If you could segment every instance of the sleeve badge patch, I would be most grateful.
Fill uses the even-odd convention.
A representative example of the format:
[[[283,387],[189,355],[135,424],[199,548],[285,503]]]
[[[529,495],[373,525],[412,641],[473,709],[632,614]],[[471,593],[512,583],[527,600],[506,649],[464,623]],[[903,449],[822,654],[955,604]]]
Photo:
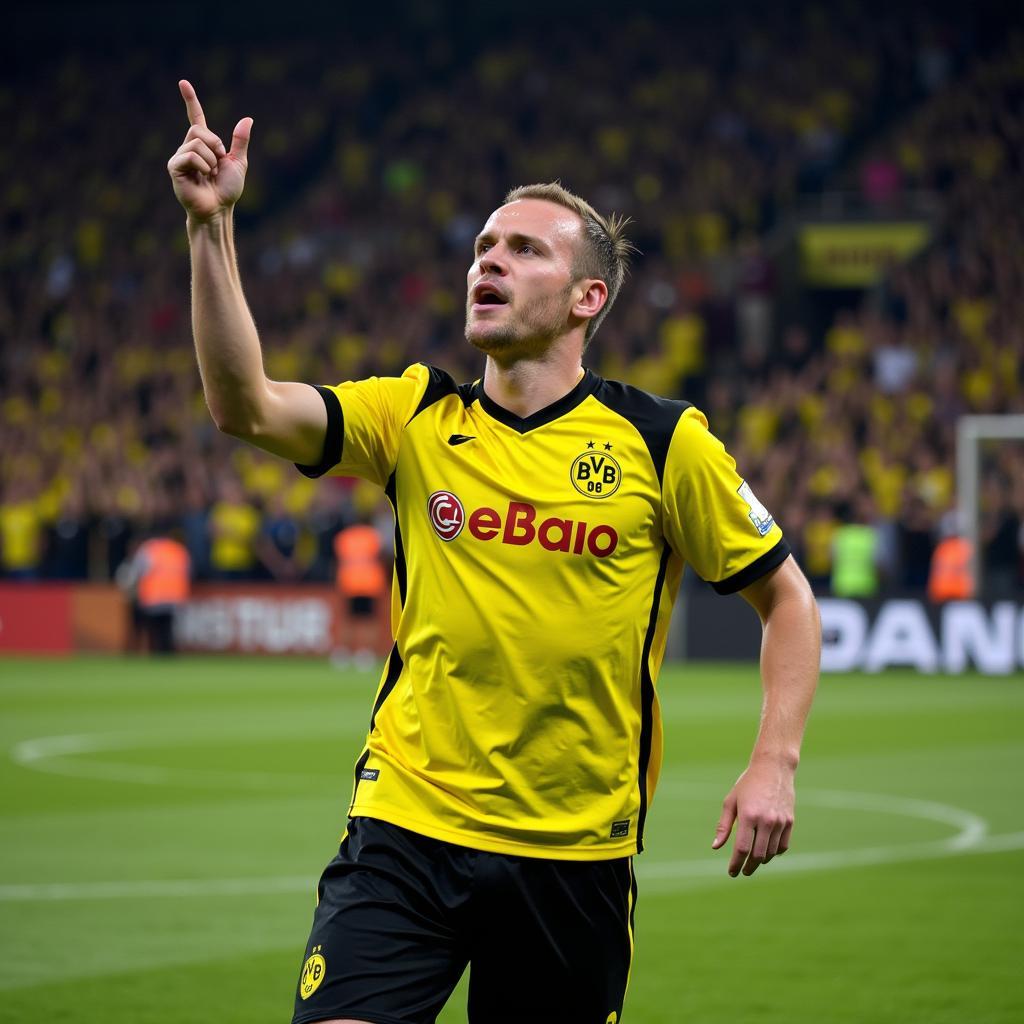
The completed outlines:
[[[744,480],[737,492],[748,507],[748,517],[761,537],[765,536],[771,529],[774,524],[774,519],[765,507],[755,496],[748,483]]]

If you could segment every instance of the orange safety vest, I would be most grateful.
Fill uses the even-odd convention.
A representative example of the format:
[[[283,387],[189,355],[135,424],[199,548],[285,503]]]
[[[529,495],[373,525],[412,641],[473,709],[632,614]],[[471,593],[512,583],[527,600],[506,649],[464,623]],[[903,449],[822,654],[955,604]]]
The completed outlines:
[[[355,525],[342,530],[335,535],[333,547],[338,562],[336,578],[338,589],[348,597],[366,596],[378,596],[384,592],[387,581],[381,561],[381,542],[377,531],[369,525]]]
[[[974,582],[971,570],[971,544],[963,537],[948,537],[940,542],[935,549],[932,558],[928,583],[928,595],[931,602],[938,603],[954,600],[965,600],[974,596]]]
[[[185,546],[173,540],[164,538],[156,538],[144,542],[139,549],[139,554],[144,560],[144,569],[138,583],[137,595],[139,604],[143,607],[180,604],[187,600],[189,593],[190,559]]]

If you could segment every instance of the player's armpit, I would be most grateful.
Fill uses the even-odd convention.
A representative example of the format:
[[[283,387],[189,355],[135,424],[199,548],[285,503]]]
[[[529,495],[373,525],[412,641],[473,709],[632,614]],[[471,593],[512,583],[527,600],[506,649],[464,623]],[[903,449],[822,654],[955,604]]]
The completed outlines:
[[[307,465],[314,465],[321,461],[327,427],[327,414],[323,399],[314,387],[305,383],[267,381],[253,419],[246,425],[234,425],[226,432],[270,453],[292,462]]]

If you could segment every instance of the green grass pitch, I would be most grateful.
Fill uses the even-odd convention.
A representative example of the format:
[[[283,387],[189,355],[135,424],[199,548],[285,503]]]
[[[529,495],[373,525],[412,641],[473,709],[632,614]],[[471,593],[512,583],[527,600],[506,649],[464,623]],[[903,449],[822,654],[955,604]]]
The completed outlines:
[[[184,659],[163,662],[86,658],[0,662],[0,1020],[137,1024],[278,1024],[289,1019],[318,873],[335,850],[350,792],[351,770],[368,718],[376,678],[303,659]],[[760,691],[754,667],[667,666],[659,683],[665,716],[666,764],[649,819],[647,851],[638,861],[637,944],[623,1020],[637,1024],[776,1024],[981,1024],[1024,1021],[1021,933],[1024,883],[1024,678],[923,678],[908,673],[824,677],[805,745],[792,850],[750,878],[728,879],[726,853],[709,849],[721,799],[745,762],[756,724]],[[464,988],[460,986],[439,1022],[465,1021]]]

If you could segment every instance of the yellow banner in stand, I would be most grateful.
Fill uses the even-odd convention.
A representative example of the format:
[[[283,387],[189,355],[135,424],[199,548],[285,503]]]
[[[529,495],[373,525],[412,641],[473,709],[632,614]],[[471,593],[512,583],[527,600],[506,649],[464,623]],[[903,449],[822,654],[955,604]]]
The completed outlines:
[[[830,223],[808,224],[801,227],[799,238],[801,271],[804,282],[817,287],[856,288],[869,286],[877,282],[889,266],[904,262],[921,249],[930,239],[930,227],[926,222],[906,221],[881,223]]]

